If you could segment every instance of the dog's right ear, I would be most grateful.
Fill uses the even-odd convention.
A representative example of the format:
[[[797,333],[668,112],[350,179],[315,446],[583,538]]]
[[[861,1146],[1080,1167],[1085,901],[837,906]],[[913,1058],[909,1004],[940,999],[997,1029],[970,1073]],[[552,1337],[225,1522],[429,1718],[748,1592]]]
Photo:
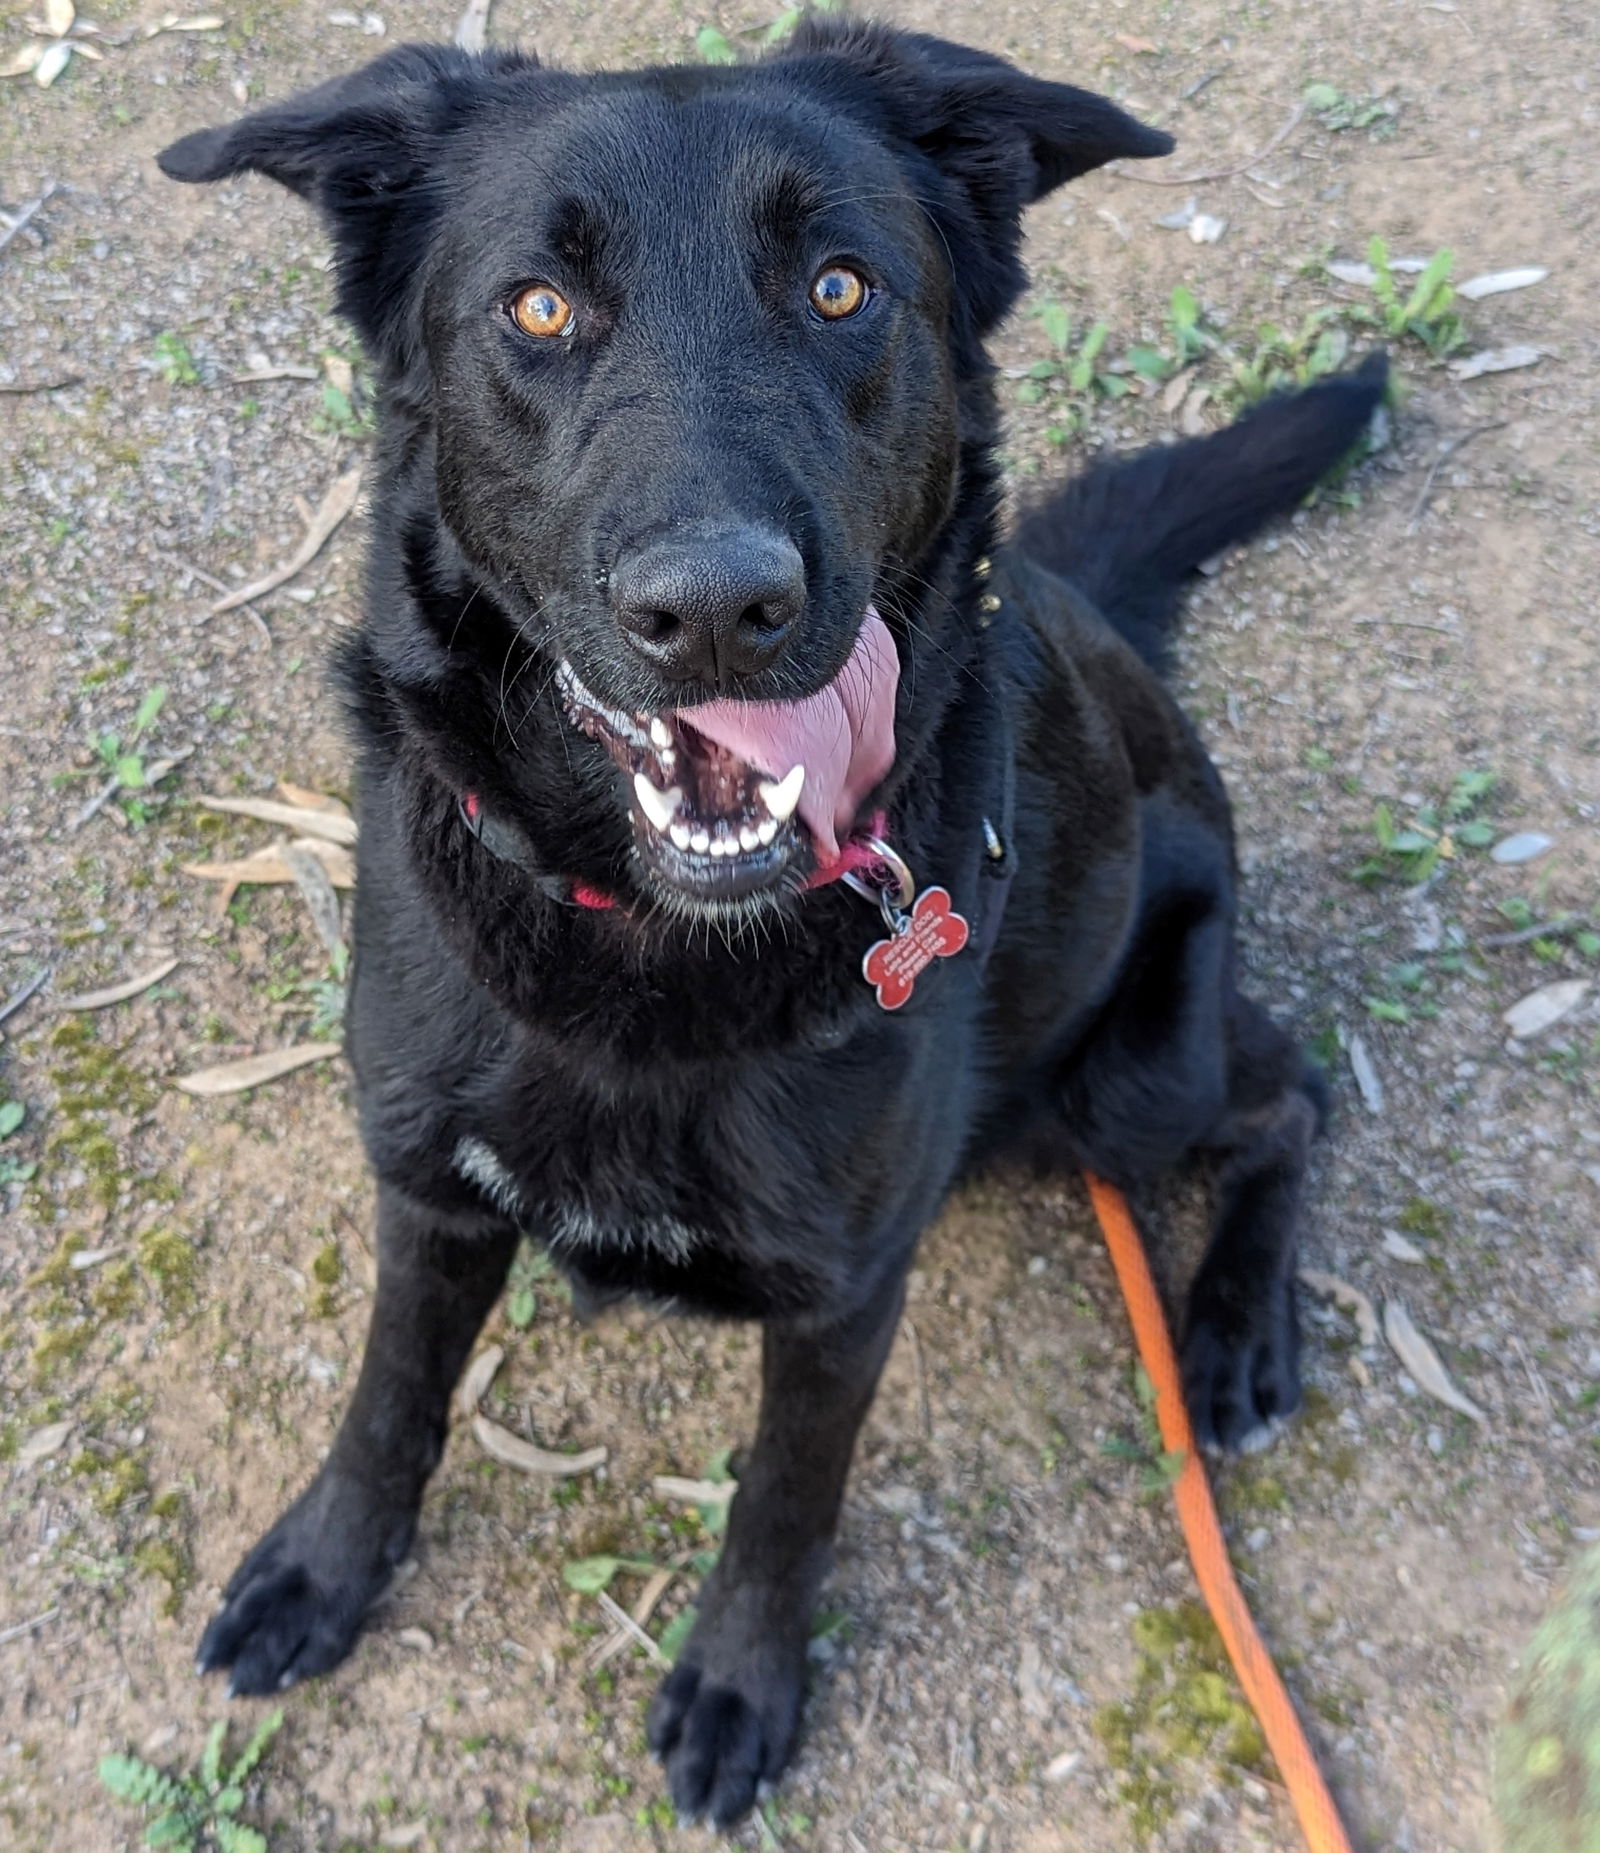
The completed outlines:
[[[161,151],[156,160],[169,179],[207,183],[254,171],[270,177],[316,205],[328,218],[340,259],[340,307],[373,351],[404,361],[414,345],[415,272],[428,226],[438,206],[436,179],[446,142],[503,76],[537,68],[537,59],[513,52],[468,53],[452,47],[415,44],[398,47],[360,70],[225,126],[196,131]]]

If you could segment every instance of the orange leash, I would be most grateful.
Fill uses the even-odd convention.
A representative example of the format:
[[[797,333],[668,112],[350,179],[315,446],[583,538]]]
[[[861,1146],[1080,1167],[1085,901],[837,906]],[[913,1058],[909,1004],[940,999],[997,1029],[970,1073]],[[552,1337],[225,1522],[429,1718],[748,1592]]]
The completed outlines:
[[[1221,1527],[1183,1399],[1179,1367],[1145,1251],[1124,1197],[1115,1187],[1086,1172],[1086,1183],[1127,1305],[1139,1354],[1156,1391],[1156,1413],[1164,1449],[1184,1454],[1184,1465],[1173,1486],[1175,1501],[1199,1588],[1284,1780],[1310,1853],[1352,1853],[1351,1844],[1286,1689],[1258,1632],[1233,1573]]]

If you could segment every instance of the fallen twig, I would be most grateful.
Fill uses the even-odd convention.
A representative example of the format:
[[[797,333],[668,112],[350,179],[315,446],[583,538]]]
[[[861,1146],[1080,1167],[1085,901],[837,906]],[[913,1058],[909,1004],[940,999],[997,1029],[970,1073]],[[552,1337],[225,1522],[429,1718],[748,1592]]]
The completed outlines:
[[[314,382],[319,376],[316,368],[300,365],[284,365],[239,372],[230,375],[230,384],[252,384],[288,379]]]
[[[1149,185],[1169,187],[1187,187],[1234,178],[1246,173],[1279,148],[1302,122],[1307,111],[1303,99],[1295,107],[1289,118],[1273,137],[1246,160],[1236,166],[1181,176],[1150,175],[1136,172],[1115,163],[1103,170],[1125,179]]]
[[[648,1655],[658,1663],[663,1665],[667,1664],[666,1658],[655,1641],[627,1610],[623,1609],[605,1590],[597,1593],[597,1600],[619,1629],[623,1633],[645,1649]]]
[[[239,588],[213,604],[196,622],[203,622],[263,597],[297,575],[319,552],[354,507],[360,491],[361,471],[358,467],[337,478],[326,494],[300,546],[289,560],[260,579]]]
[[[1554,934],[1576,930],[1587,924],[1586,916],[1576,914],[1568,914],[1513,931],[1486,936],[1476,941],[1480,947],[1489,948],[1512,947]]]
[[[153,969],[133,979],[108,987],[56,999],[57,1010],[78,1012],[95,1011],[132,999],[167,977],[180,964],[180,958],[173,956],[163,961]]]
[[[0,394],[20,395],[53,392],[81,383],[84,377],[80,374],[72,374],[46,380],[0,383]]]
[[[59,189],[58,183],[52,182],[44,188],[41,194],[21,208],[17,214],[10,217],[7,227],[0,235],[0,252],[4,251],[14,239]]]
[[[46,966],[41,968],[29,979],[24,982],[0,1007],[0,1025],[24,1007],[31,999],[50,979],[53,968]]]
[[[59,1607],[53,1607],[26,1621],[13,1625],[0,1631],[0,1645],[32,1633],[56,1618],[60,1613]]]
[[[1498,420],[1471,428],[1455,437],[1440,450],[1430,468],[1408,519],[1407,532],[1413,532],[1418,525],[1431,497],[1438,475],[1444,464],[1477,437],[1505,426],[1507,420]]]

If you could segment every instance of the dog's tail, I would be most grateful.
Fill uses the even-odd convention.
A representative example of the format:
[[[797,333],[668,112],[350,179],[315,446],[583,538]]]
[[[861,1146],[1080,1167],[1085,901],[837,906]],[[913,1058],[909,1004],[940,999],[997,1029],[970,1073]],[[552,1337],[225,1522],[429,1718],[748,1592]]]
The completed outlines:
[[[1386,394],[1387,356],[1376,351],[1356,370],[1268,400],[1221,433],[1096,466],[1024,515],[1016,537],[1022,550],[1076,586],[1153,667],[1163,667],[1185,583],[1200,563],[1251,536],[1273,518],[1291,512],[1323,476],[1351,451]]]

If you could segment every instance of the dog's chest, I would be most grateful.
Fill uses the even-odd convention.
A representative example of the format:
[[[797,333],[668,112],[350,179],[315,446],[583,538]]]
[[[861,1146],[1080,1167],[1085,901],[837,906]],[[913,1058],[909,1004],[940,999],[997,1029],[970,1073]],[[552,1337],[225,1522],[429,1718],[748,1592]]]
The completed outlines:
[[[690,1261],[708,1241],[706,1229],[650,1203],[629,1204],[608,1193],[609,1202],[569,1181],[556,1196],[551,1194],[546,1180],[520,1175],[486,1139],[468,1134],[457,1142],[451,1163],[457,1174],[480,1192],[495,1209],[537,1234],[553,1252],[576,1261],[588,1257],[650,1253],[680,1266]]]

